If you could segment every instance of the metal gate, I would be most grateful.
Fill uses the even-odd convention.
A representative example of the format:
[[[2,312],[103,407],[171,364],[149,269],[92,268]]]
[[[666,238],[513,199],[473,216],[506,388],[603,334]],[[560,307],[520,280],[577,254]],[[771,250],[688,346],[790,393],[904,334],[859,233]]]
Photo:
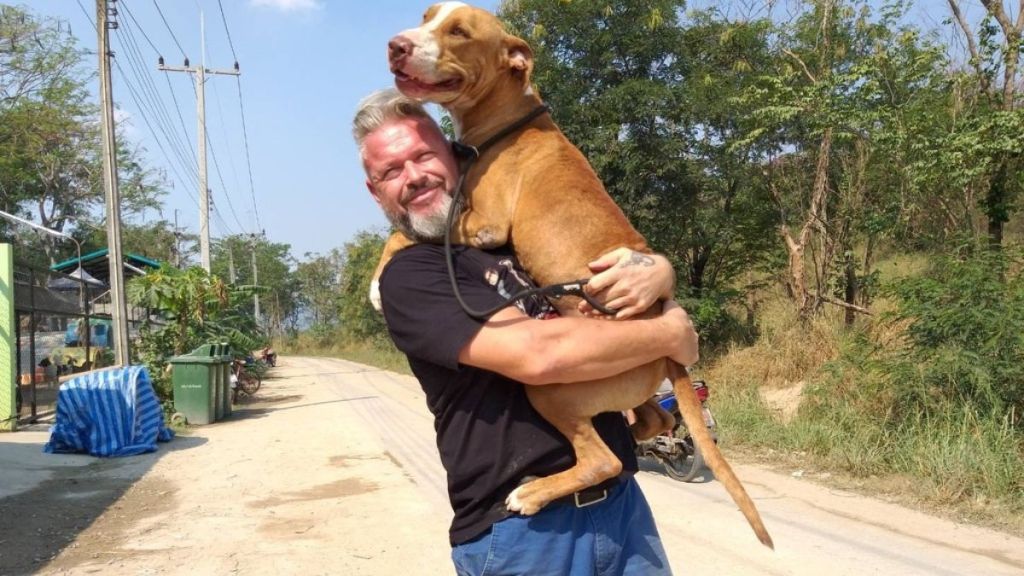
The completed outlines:
[[[91,301],[101,295],[101,283],[16,263],[14,274],[14,288],[16,339],[16,371],[17,383],[16,400],[19,422],[35,422],[54,411],[58,386],[62,376],[89,368],[94,365],[97,347],[92,344],[92,331],[83,329],[94,321],[90,315]]]

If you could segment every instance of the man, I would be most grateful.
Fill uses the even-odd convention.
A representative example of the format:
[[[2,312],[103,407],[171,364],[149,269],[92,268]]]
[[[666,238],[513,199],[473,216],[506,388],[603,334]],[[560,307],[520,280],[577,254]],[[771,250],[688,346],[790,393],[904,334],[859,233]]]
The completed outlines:
[[[671,574],[649,507],[632,476],[637,469],[630,433],[621,414],[607,413],[594,418],[598,432],[624,464],[624,473],[606,486],[607,498],[592,503],[589,493],[567,502],[556,501],[532,517],[508,513],[504,499],[522,480],[567,469],[574,461],[571,445],[529,405],[523,386],[592,380],[615,375],[667,355],[687,366],[697,361],[697,335],[685,311],[669,301],[662,317],[628,322],[598,322],[585,318],[553,317],[551,306],[541,298],[527,299],[480,322],[466,315],[452,293],[443,248],[435,242],[443,237],[453,189],[459,177],[456,161],[440,129],[419,104],[390,89],[369,95],[359,106],[353,127],[367,176],[367,187],[394,226],[421,243],[397,253],[380,277],[383,308],[390,333],[424,389],[435,423],[439,452],[448,476],[449,497],[455,514],[449,533],[458,574]],[[596,269],[608,269],[591,282],[611,305],[641,311],[657,299],[671,297],[674,275],[664,258],[619,251],[593,264]],[[501,294],[518,292],[530,284],[509,250],[484,251],[454,246],[459,289],[470,307],[487,309],[506,300]]]

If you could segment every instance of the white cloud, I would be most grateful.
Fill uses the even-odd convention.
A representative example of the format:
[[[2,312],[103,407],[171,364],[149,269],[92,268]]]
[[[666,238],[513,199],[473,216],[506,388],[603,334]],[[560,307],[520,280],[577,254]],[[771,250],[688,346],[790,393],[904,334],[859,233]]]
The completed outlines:
[[[321,8],[321,4],[319,0],[249,0],[252,5],[260,7],[267,7],[279,10],[285,12],[295,12],[317,10]]]

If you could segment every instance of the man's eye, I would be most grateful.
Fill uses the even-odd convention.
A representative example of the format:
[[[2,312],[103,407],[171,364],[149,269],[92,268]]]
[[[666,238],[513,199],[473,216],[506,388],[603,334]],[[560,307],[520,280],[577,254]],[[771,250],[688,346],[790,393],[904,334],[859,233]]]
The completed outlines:
[[[399,175],[400,171],[396,169],[391,169],[384,172],[379,178],[382,181],[389,181],[395,179]]]
[[[432,152],[427,152],[420,154],[417,158],[417,163],[421,163],[429,161],[435,158],[436,155]]]

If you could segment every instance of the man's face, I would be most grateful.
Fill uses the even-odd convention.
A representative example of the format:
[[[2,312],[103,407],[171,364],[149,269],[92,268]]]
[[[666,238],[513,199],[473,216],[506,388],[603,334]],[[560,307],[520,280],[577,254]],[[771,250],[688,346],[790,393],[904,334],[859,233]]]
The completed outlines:
[[[431,120],[410,117],[390,121],[368,135],[363,142],[363,161],[367,176],[366,185],[393,225],[413,240],[428,241],[440,239],[445,233],[447,213],[452,201],[450,194],[458,179],[458,168],[449,144]]]

